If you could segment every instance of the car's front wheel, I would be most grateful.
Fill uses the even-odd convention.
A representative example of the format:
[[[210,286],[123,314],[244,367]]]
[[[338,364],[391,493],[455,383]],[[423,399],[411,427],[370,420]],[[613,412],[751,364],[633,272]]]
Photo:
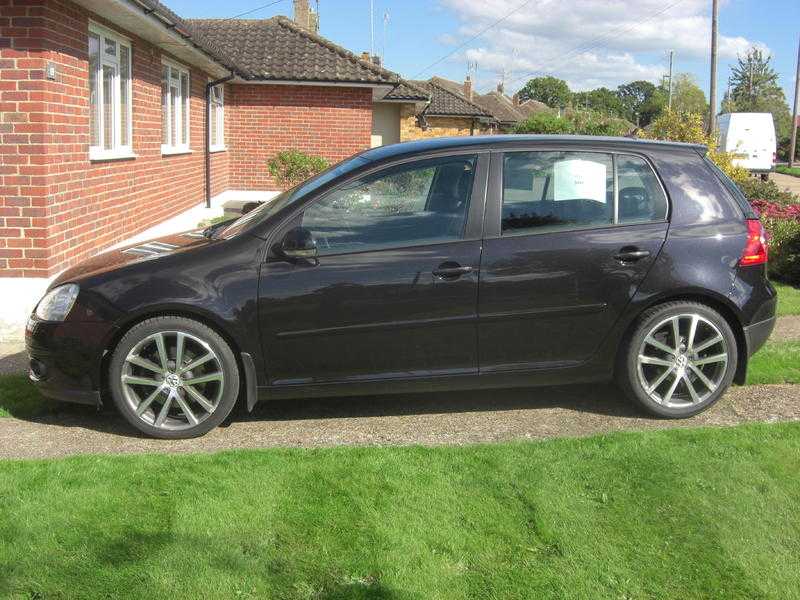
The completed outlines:
[[[734,334],[726,319],[709,306],[694,302],[680,301],[666,303],[646,311],[639,320],[622,351],[617,375],[619,384],[631,399],[650,412],[664,417],[683,418],[697,414],[714,404],[730,386],[737,368],[737,342]]]
[[[148,319],[134,326],[123,336],[113,353],[109,369],[109,383],[114,402],[122,415],[131,425],[149,436],[168,439],[190,438],[203,435],[221,423],[234,407],[239,391],[239,371],[235,357],[229,345],[216,331],[195,320],[174,316],[161,316]]]

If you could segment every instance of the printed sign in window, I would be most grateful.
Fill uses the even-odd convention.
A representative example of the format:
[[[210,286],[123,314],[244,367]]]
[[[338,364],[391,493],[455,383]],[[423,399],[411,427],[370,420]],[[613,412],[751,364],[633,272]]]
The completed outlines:
[[[554,165],[554,201],[581,199],[595,200],[602,203],[606,203],[606,186],[607,170],[606,165],[598,162],[576,159],[557,162]]]

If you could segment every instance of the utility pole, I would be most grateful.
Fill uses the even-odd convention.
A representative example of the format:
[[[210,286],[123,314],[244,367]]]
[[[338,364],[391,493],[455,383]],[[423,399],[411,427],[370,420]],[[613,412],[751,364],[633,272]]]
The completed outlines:
[[[718,0],[712,0],[712,18],[711,41],[711,56],[710,79],[710,90],[709,97],[710,101],[709,128],[709,134],[713,135],[716,129],[716,107],[717,63],[717,52],[718,42],[717,38],[718,18]]]
[[[671,109],[672,105],[673,85],[673,60],[674,50],[669,50],[669,73],[668,80],[669,78],[668,99],[668,109],[672,110]]]
[[[798,42],[798,52],[794,100],[791,137],[788,164],[790,168],[793,167],[796,149],[798,118],[798,106],[800,103],[800,39]]]

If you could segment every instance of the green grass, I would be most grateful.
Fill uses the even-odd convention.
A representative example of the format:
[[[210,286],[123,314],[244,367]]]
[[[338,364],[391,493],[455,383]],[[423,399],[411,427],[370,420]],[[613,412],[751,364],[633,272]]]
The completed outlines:
[[[14,416],[20,418],[35,416],[53,408],[54,403],[42,397],[25,375],[8,375],[0,376],[0,417]]]
[[[774,169],[780,173],[793,176],[800,177],[800,167],[794,167],[790,168],[787,166],[778,166]]]
[[[484,598],[798,598],[800,581],[800,424],[773,424],[721,429],[679,430],[488,446],[246,451],[210,455],[103,457],[0,463],[0,596],[26,598],[375,598],[379,599]]]
[[[800,383],[800,342],[796,341],[786,342],[769,342],[752,357],[748,367],[747,384],[759,384]]]
[[[796,315],[800,315],[800,288],[795,287],[790,285],[772,282],[778,292],[778,303],[777,312],[779,316]]]

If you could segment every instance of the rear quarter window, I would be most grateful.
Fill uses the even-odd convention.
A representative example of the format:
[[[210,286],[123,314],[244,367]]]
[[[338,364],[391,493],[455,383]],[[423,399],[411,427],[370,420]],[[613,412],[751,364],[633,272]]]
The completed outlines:
[[[706,155],[704,161],[714,173],[721,182],[727,191],[748,219],[757,218],[758,216],[738,186]]]

